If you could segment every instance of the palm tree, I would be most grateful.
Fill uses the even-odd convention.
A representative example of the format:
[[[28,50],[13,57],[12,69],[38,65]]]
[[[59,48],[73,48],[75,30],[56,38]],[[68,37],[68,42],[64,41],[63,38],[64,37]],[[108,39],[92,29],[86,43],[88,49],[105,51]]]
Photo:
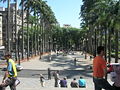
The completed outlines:
[[[34,46],[35,54],[36,56],[37,52],[36,54],[37,50],[39,53],[39,48],[37,48],[41,46],[38,44],[40,39],[41,41],[42,39],[43,44],[42,42],[43,49],[42,47],[42,51],[44,51],[46,44],[47,43],[45,43],[48,36],[47,31],[46,33],[45,28],[46,30],[50,28],[51,25],[49,25],[55,23],[56,20],[54,15],[52,11],[48,5],[47,5],[45,1],[39,0],[28,0],[30,1],[24,0],[24,10],[27,10],[28,14],[27,12],[27,21],[28,22],[29,22],[28,18],[29,20],[29,16],[32,11],[33,12],[34,18],[34,24],[33,22],[34,26],[34,32],[33,30],[34,36],[33,34],[34,38],[34,41],[32,46]],[[27,22],[27,43],[28,44],[29,42],[29,38],[30,40],[28,29],[28,23]],[[40,20],[40,28],[38,27],[39,23],[38,20]],[[28,54],[29,53],[29,49],[27,49]],[[27,47],[29,48],[29,44]],[[43,38],[40,38],[41,36]],[[21,4],[22,6],[22,1]],[[42,30],[39,30],[40,29]],[[39,36],[40,34],[40,37]]]
[[[112,12],[114,19],[114,26],[113,24],[115,31],[115,45],[116,43],[115,47],[116,45],[115,50],[115,63],[118,63],[118,59],[119,45],[119,36],[118,38],[119,34],[120,25],[119,27],[120,23],[119,21],[120,19],[120,11],[119,13],[120,6],[120,2],[118,1],[119,2],[115,2],[114,8],[115,6],[114,10],[113,14]]]
[[[96,43],[96,39],[97,41],[100,41],[100,45],[105,45],[105,58],[107,61],[107,55],[109,56],[108,61],[109,62],[111,62],[111,38],[113,38],[113,40],[115,36],[115,62],[118,62],[118,52],[119,48],[118,45],[119,45],[118,41],[118,37],[119,23],[119,12],[120,2],[118,0],[114,1],[116,0],[98,0],[96,1],[92,0],[86,1],[88,0],[84,0],[81,9],[82,12],[81,15],[83,18],[83,23],[85,23],[89,28],[94,27],[96,27],[91,29],[95,30],[96,29],[95,33],[96,33],[95,37],[95,41]],[[98,37],[96,38],[96,35],[101,37]],[[99,44],[95,44],[95,48],[97,45]],[[112,48],[114,49],[113,46]],[[108,55],[107,53],[108,51]]]
[[[29,59],[29,6],[30,6],[28,2],[27,16],[27,59]]]
[[[24,59],[24,28],[23,30],[24,24],[24,0],[21,0],[20,6],[21,4],[21,9],[22,13],[21,11],[22,21],[22,25],[21,30],[22,28],[22,59]]]
[[[18,45],[17,36],[17,0],[14,1],[16,1],[15,6],[15,57],[17,62],[18,52],[17,54],[18,49]]]

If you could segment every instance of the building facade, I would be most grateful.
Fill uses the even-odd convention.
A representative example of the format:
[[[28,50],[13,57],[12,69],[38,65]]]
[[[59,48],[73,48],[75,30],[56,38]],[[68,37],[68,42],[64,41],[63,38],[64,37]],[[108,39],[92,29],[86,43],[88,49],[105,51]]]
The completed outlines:
[[[9,37],[10,43],[11,48],[10,48],[13,52],[15,49],[16,41],[18,38],[18,34],[19,30],[21,30],[22,23],[21,10],[19,10],[17,9],[16,21],[15,20],[15,13],[16,15],[15,10],[15,3],[11,3],[10,6],[10,10],[9,25],[9,31],[8,29],[9,33],[9,35],[10,39]],[[7,8],[0,7],[0,12],[2,15],[2,35],[3,39],[2,37],[3,45],[6,46],[7,44],[7,38],[8,40],[7,35]],[[26,13],[25,15],[24,13],[24,23],[25,21]],[[16,23],[15,22],[18,21],[17,22],[17,28],[16,25],[15,26]],[[26,24],[23,25],[26,26]],[[1,35],[0,38],[1,40]]]
[[[71,25],[69,24],[63,24],[63,27],[66,28],[71,28]]]

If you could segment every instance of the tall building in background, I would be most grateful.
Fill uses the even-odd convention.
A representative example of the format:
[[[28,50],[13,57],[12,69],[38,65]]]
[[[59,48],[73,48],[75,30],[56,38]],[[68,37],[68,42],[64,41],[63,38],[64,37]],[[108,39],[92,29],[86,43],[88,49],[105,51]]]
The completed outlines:
[[[10,38],[10,43],[12,47],[11,48],[12,51],[16,50],[15,49],[16,40],[14,39],[16,39],[15,36],[15,3],[11,3],[10,6],[10,20],[9,18],[10,22],[9,20],[10,24],[9,28]],[[2,22],[1,21],[0,23],[2,23],[2,36],[3,38],[2,39],[4,47],[6,44],[7,46],[7,41],[6,43],[7,39],[7,31],[6,33],[7,29],[7,8],[0,7],[0,12],[2,15]],[[22,14],[21,10],[18,10],[17,8],[17,17],[16,15],[17,19],[17,31],[16,29],[17,36],[18,38],[18,33],[21,29],[22,23]],[[26,14],[24,11],[24,22],[27,22],[25,20]],[[1,41],[1,37],[0,35],[0,39]],[[26,24],[23,25],[26,26]],[[1,31],[0,33],[1,35]]]

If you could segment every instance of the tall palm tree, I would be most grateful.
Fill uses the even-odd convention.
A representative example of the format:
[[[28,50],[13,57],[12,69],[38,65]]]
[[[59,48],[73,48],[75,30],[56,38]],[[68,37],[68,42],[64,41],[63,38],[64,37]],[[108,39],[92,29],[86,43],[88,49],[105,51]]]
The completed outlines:
[[[114,38],[115,37],[115,62],[118,62],[118,54],[119,46],[118,48],[119,42],[118,44],[118,39],[119,21],[118,23],[119,19],[119,15],[120,3],[118,0],[96,0],[98,1],[92,0],[84,0],[81,9],[82,12],[81,15],[83,17],[83,21],[86,25],[86,26],[88,25],[90,29],[91,23],[91,22],[89,24],[89,21],[95,21],[93,22],[92,22],[92,26],[97,27],[97,32],[101,32],[101,35],[98,36],[101,36],[97,38],[101,38],[100,41],[101,45],[103,43],[101,43],[102,41],[105,46],[105,57],[107,60],[107,55],[109,56],[108,61],[109,62],[111,62],[111,38]],[[97,33],[97,37],[98,35],[100,33]],[[91,14],[94,13],[96,14]],[[94,27],[93,30],[95,29]],[[115,34],[112,33],[114,32]],[[95,42],[97,39],[96,37],[96,39]],[[108,54],[106,53],[109,52]],[[112,36],[113,34],[114,36]],[[102,39],[103,37],[103,41]]]
[[[30,6],[28,2],[27,16],[27,59],[29,59],[29,6]]]
[[[8,47],[8,52],[11,52],[10,47],[11,49],[10,44],[10,35],[9,31],[10,21],[10,0],[8,0],[7,10],[8,8],[7,17],[7,33],[8,43],[7,41]]]
[[[120,23],[119,21],[120,19],[120,10],[119,12],[120,8],[120,2],[118,1],[119,2],[115,2],[114,8],[114,12],[112,13],[114,18],[114,26],[113,24],[115,31],[115,45],[116,43],[115,47],[116,45],[115,50],[115,63],[118,63],[118,59],[119,45],[119,36],[118,38],[119,34],[120,25],[119,27]]]
[[[34,18],[34,24],[33,22],[34,28],[34,33],[33,37],[34,35],[34,40],[33,44],[35,52],[35,56],[37,54],[36,52],[40,50],[36,50],[39,48],[37,47],[40,47],[38,43],[39,39],[41,40],[42,39],[43,44],[42,42],[43,49],[42,50],[46,49],[45,48],[46,42],[45,44],[46,40],[44,40],[48,37],[47,33],[44,32],[46,32],[45,29],[48,29],[49,26],[56,21],[55,17],[52,11],[45,2],[46,1],[38,0],[31,0],[27,1],[29,0],[24,0],[24,10],[28,10],[29,7],[30,11],[29,14],[30,15],[31,12],[33,12]],[[27,42],[29,42],[28,38],[29,39],[30,38],[29,35],[28,28],[28,24],[27,27]],[[41,27],[40,26],[41,29],[39,33],[38,21],[39,20],[38,17],[40,17],[40,25]],[[28,15],[27,18],[27,23],[29,20],[28,21],[29,17]],[[43,36],[41,37],[43,38],[39,38],[39,34],[41,35],[40,37]],[[27,47],[29,48],[29,44]],[[28,51],[30,50],[28,49],[27,49]],[[21,3],[22,5],[22,2]]]
[[[18,52],[17,54],[18,50],[18,46],[17,35],[17,0],[14,1],[16,1],[15,4],[15,54],[16,62],[18,58],[17,59],[18,56]]]
[[[24,0],[21,0],[21,2],[22,8],[21,6],[22,14],[22,29],[21,27],[22,31],[22,59],[24,59],[24,28],[23,30],[24,24]]]

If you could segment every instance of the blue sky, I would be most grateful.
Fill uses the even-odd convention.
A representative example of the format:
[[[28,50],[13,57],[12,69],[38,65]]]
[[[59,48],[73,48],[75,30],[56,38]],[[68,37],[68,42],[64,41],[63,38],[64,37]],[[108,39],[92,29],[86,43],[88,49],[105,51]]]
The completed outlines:
[[[50,6],[55,14],[56,17],[61,26],[63,26],[63,24],[71,24],[71,26],[79,28],[80,26],[80,19],[79,18],[80,8],[82,4],[82,0],[46,0],[48,5]]]
[[[73,27],[79,28],[80,26],[80,19],[79,18],[80,8],[82,4],[82,0],[45,0],[43,1],[47,1],[47,3],[51,8],[55,14],[55,15],[57,19],[60,24],[60,26],[63,26],[63,24],[71,24],[72,28]],[[4,7],[6,6],[6,3],[2,4],[3,3],[0,3],[0,8],[1,6]],[[21,0],[17,0],[19,1]]]

